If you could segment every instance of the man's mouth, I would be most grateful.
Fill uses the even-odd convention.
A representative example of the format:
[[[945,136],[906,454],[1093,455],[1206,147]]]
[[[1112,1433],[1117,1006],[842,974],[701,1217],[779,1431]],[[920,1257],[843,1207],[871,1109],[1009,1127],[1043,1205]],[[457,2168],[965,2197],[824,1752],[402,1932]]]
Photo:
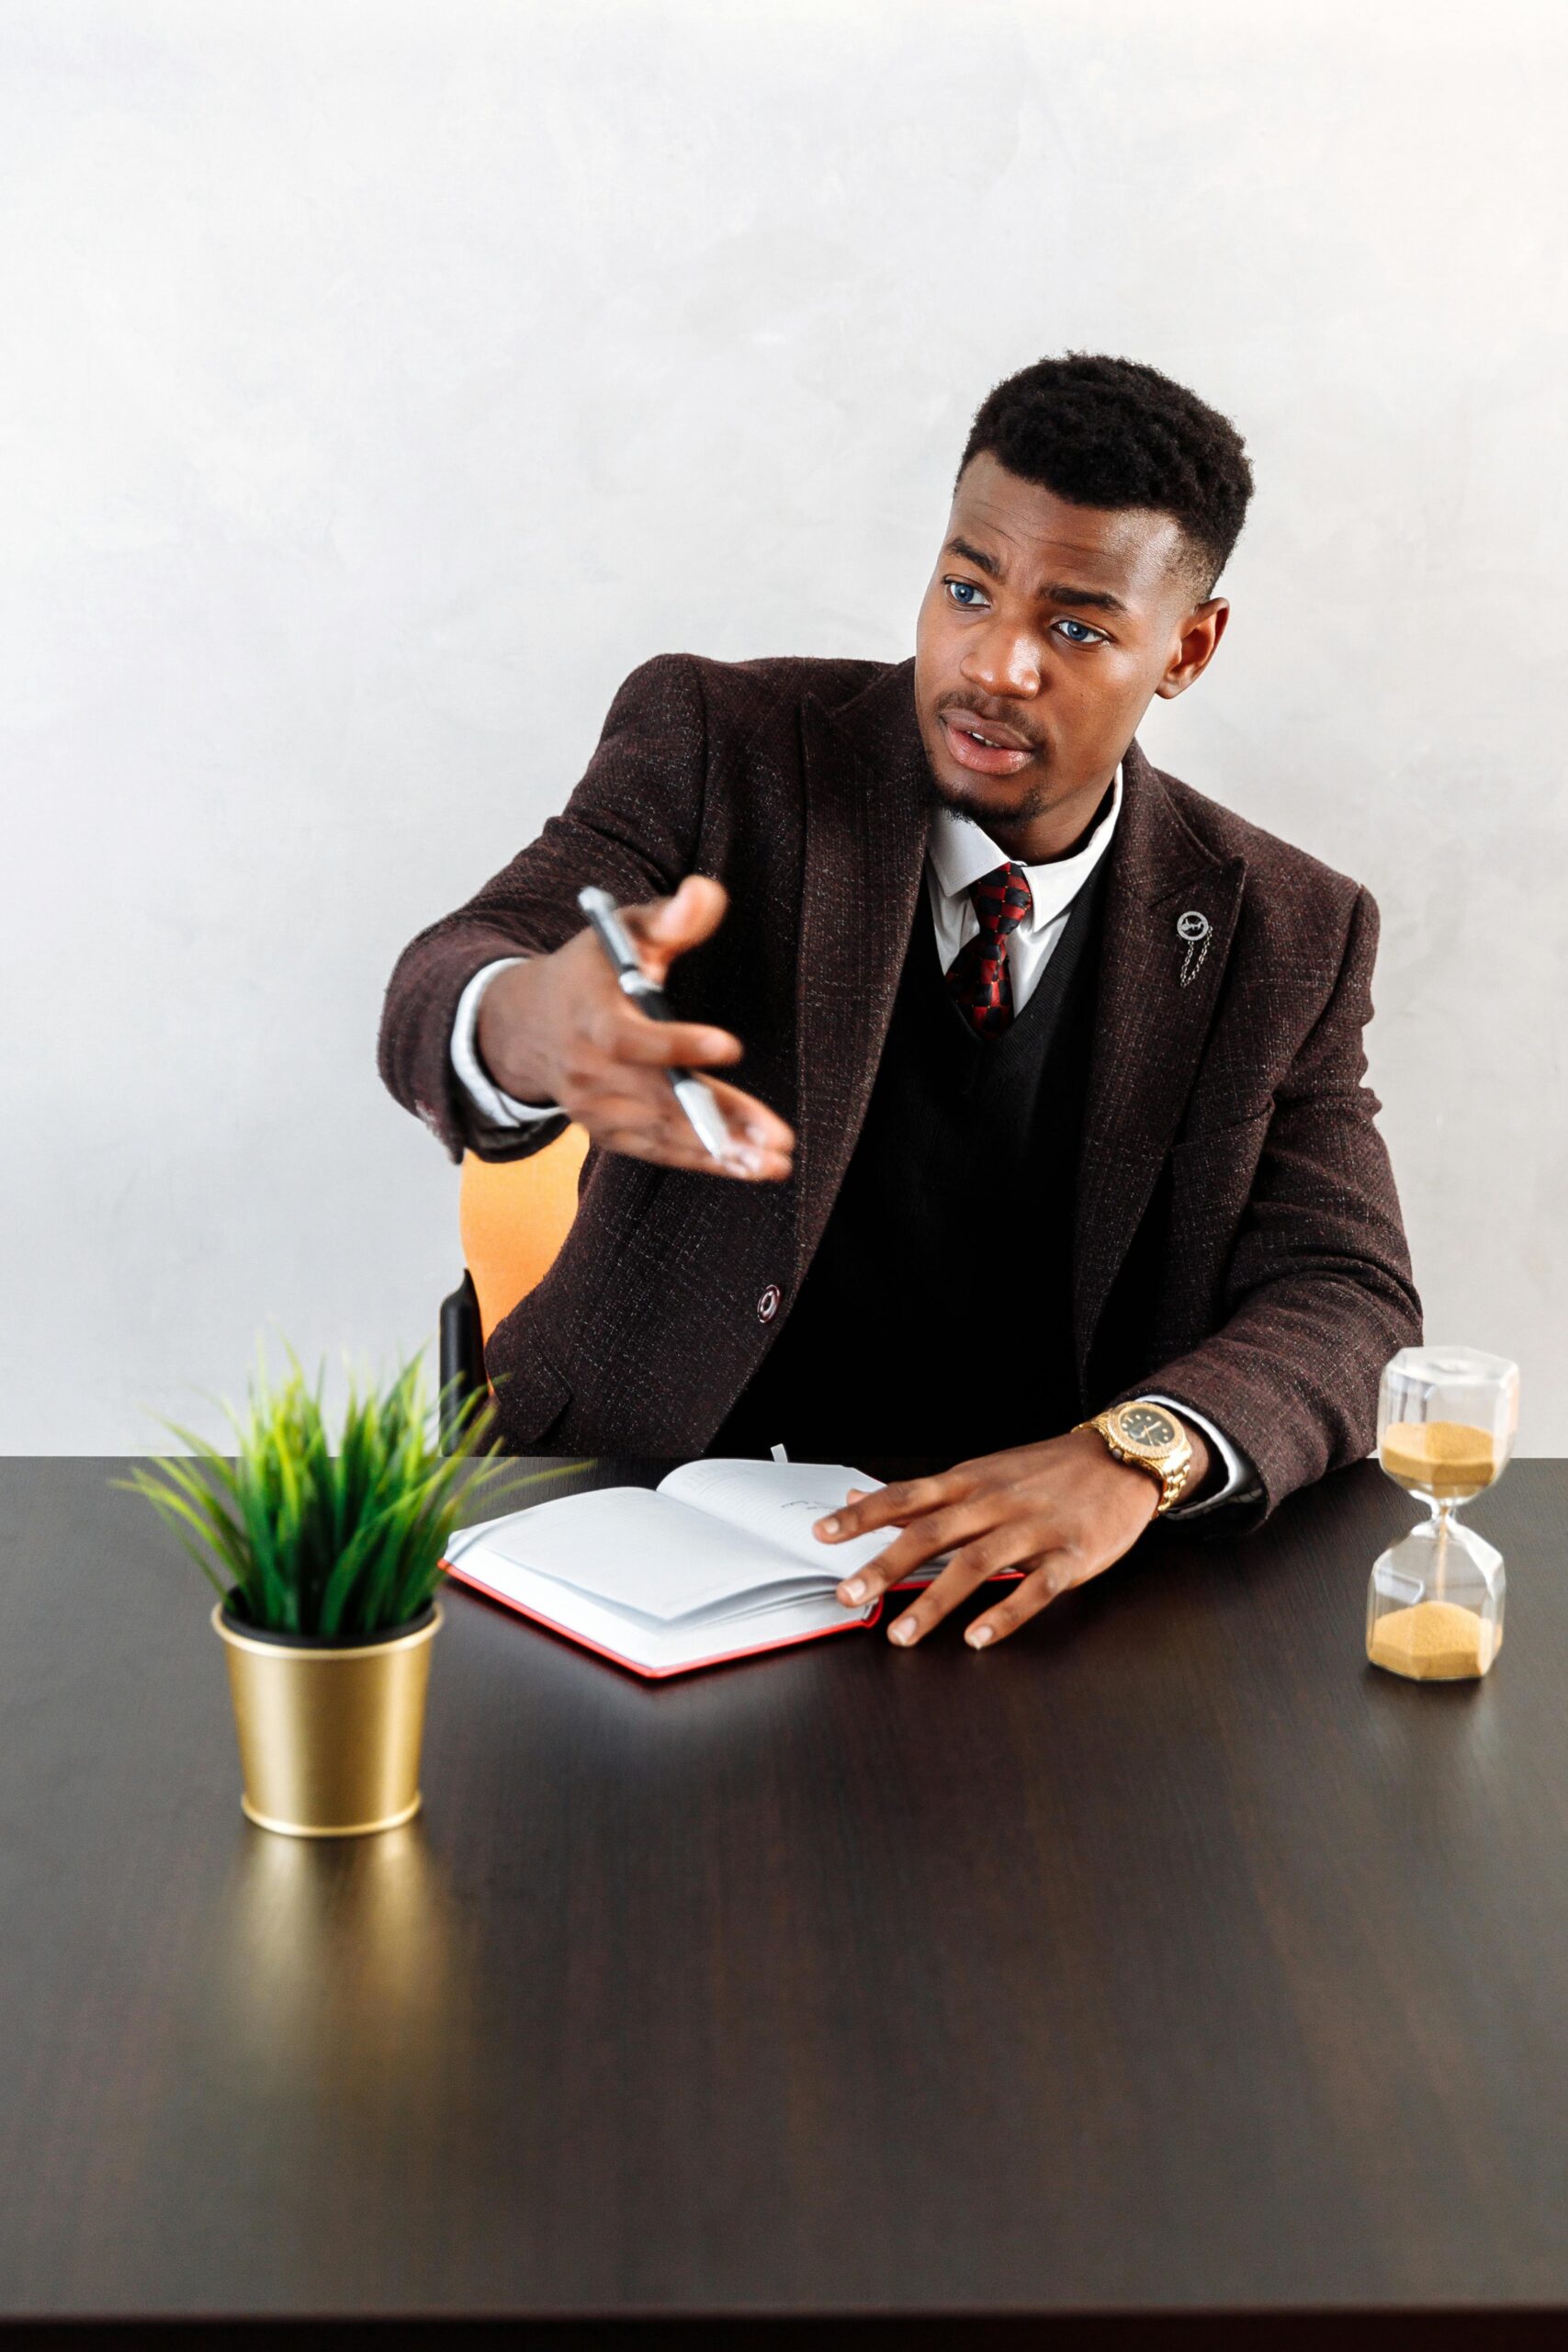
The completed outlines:
[[[1016,774],[1034,757],[1033,749],[1016,730],[987,721],[971,711],[953,709],[940,714],[950,750],[960,765],[990,775],[1005,776]]]

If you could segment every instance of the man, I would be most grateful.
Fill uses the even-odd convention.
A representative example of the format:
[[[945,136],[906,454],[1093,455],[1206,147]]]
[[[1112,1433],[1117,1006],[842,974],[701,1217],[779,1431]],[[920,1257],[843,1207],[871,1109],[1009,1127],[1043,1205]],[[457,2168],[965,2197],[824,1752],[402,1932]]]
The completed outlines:
[[[840,1587],[848,1606],[946,1552],[951,1561],[889,1632],[908,1645],[992,1575],[1017,1576],[965,1633],[981,1648],[1122,1555],[1165,1510],[1238,1529],[1257,1524],[1285,1493],[1370,1448],[1379,1366],[1420,1329],[1395,1190],[1362,1073],[1378,915],[1365,889],[1150,766],[1134,738],[1150,699],[1183,694],[1209,667],[1229,616],[1216,588],[1252,489],[1243,444],[1224,418],[1148,367],[1077,355],[1028,368],[988,395],[971,430],[910,661],[656,659],[627,679],[567,809],[468,904],[415,939],[392,975],[380,1038],[385,1080],[459,1155],[521,1156],[578,1121],[591,1137],[573,1229],[549,1275],[493,1333],[486,1354],[507,1439],[516,1449],[679,1455],[787,1448],[799,1458],[931,1455],[955,1467],[855,1498],[818,1527],[825,1544],[873,1528],[900,1529],[877,1565]],[[652,1023],[621,995],[575,901],[589,882],[625,903],[649,975],[668,984],[677,1021]],[[706,1155],[672,1096],[666,1067],[734,1068],[748,1084],[713,1080],[732,1143],[722,1163]]]

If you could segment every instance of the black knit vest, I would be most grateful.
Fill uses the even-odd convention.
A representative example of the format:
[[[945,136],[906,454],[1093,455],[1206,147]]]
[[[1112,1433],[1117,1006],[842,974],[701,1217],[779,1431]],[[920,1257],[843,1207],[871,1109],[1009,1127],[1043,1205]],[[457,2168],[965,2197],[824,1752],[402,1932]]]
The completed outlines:
[[[1060,1434],[1081,1412],[1071,1340],[1073,1211],[1092,1026],[1105,858],[1076,898],[1064,932],[1021,1012],[998,1038],[978,1038],[948,994],[924,886],[864,1125],[817,1252],[768,1354],[707,1448],[710,1454],[762,1455],[777,1442],[795,1459],[855,1463],[863,1457],[940,1456],[949,1463]]]

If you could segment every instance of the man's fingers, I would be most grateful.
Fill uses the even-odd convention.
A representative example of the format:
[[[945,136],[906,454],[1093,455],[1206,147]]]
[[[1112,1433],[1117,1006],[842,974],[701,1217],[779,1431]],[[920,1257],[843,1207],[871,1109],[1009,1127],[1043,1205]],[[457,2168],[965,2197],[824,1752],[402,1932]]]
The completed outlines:
[[[663,1164],[752,1180],[783,1181],[793,1170],[794,1135],[790,1127],[760,1102],[720,1081],[711,1087],[730,1138],[730,1148],[721,1160],[709,1154],[664,1078],[654,1071],[626,1070],[620,1084],[614,1072],[572,1104],[573,1114],[600,1147]]]
[[[905,1526],[910,1519],[959,1497],[965,1490],[953,1473],[893,1483],[814,1522],[814,1533],[827,1542],[841,1541],[886,1525]]]
[[[612,1062],[629,1072],[675,1068],[707,1069],[717,1063],[732,1063],[742,1056],[740,1042],[728,1033],[694,1023],[659,1023],[628,1009],[626,1016],[613,1007],[596,1041]],[[716,1080],[708,1081],[728,1126],[738,1139],[771,1149],[793,1152],[795,1136],[788,1124],[754,1097],[727,1082]]]
[[[728,907],[728,894],[719,883],[708,876],[689,875],[670,897],[621,910],[623,922],[638,946],[644,967],[650,978],[661,984],[672,961],[710,936],[722,922]]]
[[[675,942],[682,947],[700,942],[716,930],[728,909],[728,894],[723,885],[713,877],[693,873],[684,877],[674,893],[661,902],[656,902],[650,913],[649,930],[655,940],[667,946]]]
[[[641,1074],[679,1068],[704,1071],[739,1061],[744,1048],[731,1033],[705,1023],[654,1021],[617,991],[598,1001],[586,1020],[567,1070],[578,1097],[570,1106],[594,1140],[615,1149],[660,1162],[752,1179],[780,1181],[792,1174],[795,1135],[789,1125],[754,1098],[717,1080],[707,1080],[731,1140],[728,1152],[716,1159],[701,1145],[673,1098],[644,1096],[637,1108]],[[709,876],[693,875],[670,898],[620,910],[649,978],[661,983],[674,956],[710,936],[725,915],[728,899],[722,886]],[[598,1088],[627,1097],[633,1107],[625,1117],[604,1114]]]
[[[1010,1594],[971,1623],[964,1634],[965,1644],[977,1650],[994,1645],[1043,1610],[1076,1581],[1076,1561],[1071,1554],[1059,1550],[1046,1554],[1041,1563],[1012,1589]]]
[[[743,1051],[739,1041],[731,1033],[702,1023],[656,1021],[620,1001],[595,1015],[589,1031],[597,1047],[616,1061],[637,1066],[705,1067],[738,1061]]]
[[[853,1602],[869,1599],[961,1544],[984,1537],[996,1520],[996,1498],[978,1497],[919,1514],[897,1534],[891,1545],[863,1568],[852,1571],[840,1589],[840,1597]],[[1006,1563],[1023,1555],[1022,1551],[1013,1551]],[[1025,1548],[1038,1548],[1038,1533]]]
[[[759,1100],[726,1081],[716,1080],[707,1081],[732,1138],[768,1153],[792,1157],[795,1147],[795,1135],[790,1125]]]
[[[888,1630],[889,1639],[901,1647],[911,1646],[942,1621],[959,1601],[968,1597],[991,1577],[1020,1566],[1040,1555],[1040,1530],[1022,1521],[995,1528],[976,1542],[961,1546],[939,1577],[893,1622]]]
[[[599,1105],[580,1118],[591,1139],[601,1148],[673,1167],[757,1181],[783,1181],[793,1172],[793,1159],[788,1151],[762,1148],[737,1137],[722,1158],[713,1156],[677,1109],[675,1122],[650,1114],[648,1104],[639,1098],[621,1098]]]
[[[783,1181],[792,1173],[793,1163],[787,1155],[759,1151],[755,1147],[738,1145],[724,1159],[713,1157],[689,1127],[682,1134],[648,1123],[645,1105],[628,1104],[624,1117],[593,1118],[583,1122],[592,1142],[605,1149],[666,1166],[745,1181]]]

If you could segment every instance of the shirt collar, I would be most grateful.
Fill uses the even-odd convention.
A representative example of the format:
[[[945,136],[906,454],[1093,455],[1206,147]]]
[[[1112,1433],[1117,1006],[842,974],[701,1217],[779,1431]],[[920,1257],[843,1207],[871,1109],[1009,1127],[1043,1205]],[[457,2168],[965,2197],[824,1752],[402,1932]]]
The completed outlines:
[[[1110,807],[1080,848],[1066,858],[1024,867],[1032,900],[1032,911],[1025,928],[1032,933],[1061,917],[1110,846],[1122,805],[1123,787],[1122,769],[1118,765]],[[943,805],[935,811],[928,841],[928,855],[942,890],[949,898],[966,897],[975,882],[1009,862],[1006,853],[976,824]]]

